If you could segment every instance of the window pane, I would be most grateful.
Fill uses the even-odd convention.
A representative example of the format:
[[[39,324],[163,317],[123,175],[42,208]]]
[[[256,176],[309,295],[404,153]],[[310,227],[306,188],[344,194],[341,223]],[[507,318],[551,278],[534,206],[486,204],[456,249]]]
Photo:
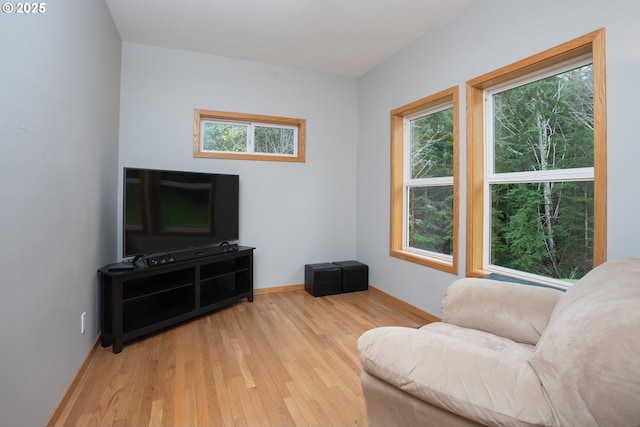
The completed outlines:
[[[593,182],[558,182],[554,183],[501,184],[491,186],[492,207],[491,218],[491,264],[543,276],[569,281],[579,279],[593,267],[593,225],[594,189]]]
[[[287,154],[294,155],[294,129],[259,126],[255,126],[255,136],[254,151],[258,153]]]
[[[202,127],[202,149],[206,151],[247,152],[247,125],[226,123],[207,122],[203,122]]]
[[[410,120],[411,166],[410,177],[414,179],[449,176],[453,176],[453,107]]]
[[[453,186],[443,186],[415,187],[408,188],[408,205],[409,209],[408,222],[408,239],[407,246],[412,248],[430,251],[443,254],[452,255],[453,235]]]
[[[593,90],[592,65],[588,65],[498,93],[493,95],[495,173],[510,172],[552,170],[593,166]]]

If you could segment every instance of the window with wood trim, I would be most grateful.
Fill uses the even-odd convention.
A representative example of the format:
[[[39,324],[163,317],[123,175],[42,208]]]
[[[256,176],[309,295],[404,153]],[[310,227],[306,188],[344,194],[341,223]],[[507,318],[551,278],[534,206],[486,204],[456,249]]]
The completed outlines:
[[[249,114],[214,111],[196,109],[194,115],[194,136],[193,147],[194,157],[237,159],[295,162],[305,162],[306,123],[305,119],[299,119]]]
[[[606,133],[604,28],[467,82],[467,276],[481,276],[491,272],[566,287],[606,259]]]
[[[391,256],[457,274],[458,206],[458,88],[454,87],[398,108],[391,112],[391,213],[390,252]]]

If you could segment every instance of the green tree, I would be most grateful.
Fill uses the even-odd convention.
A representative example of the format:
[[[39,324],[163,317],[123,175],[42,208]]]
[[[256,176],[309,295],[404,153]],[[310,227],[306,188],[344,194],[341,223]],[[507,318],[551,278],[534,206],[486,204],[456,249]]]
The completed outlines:
[[[492,260],[494,264],[551,277],[566,279],[579,277],[591,267],[593,215],[593,182],[562,182],[543,181],[529,184],[492,184]],[[494,94],[494,132],[495,172],[500,173],[593,167],[593,93],[590,65]]]
[[[421,185],[411,187],[408,192],[409,221],[408,240],[409,246],[419,249],[451,255],[453,251],[453,185]],[[411,179],[424,179],[453,176],[453,108],[448,108],[443,110],[425,115],[410,121],[411,149],[410,169]]]
[[[228,123],[209,122],[203,124],[203,149],[209,151],[244,152],[247,150],[247,126]]]

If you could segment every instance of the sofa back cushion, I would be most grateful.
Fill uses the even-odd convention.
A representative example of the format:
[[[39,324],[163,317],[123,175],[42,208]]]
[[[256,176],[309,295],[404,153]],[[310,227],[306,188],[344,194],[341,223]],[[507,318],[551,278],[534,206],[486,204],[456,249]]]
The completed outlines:
[[[624,426],[637,425],[640,421],[640,259],[628,259],[608,262],[592,270],[562,296],[552,312],[549,322],[539,341],[530,363],[540,380],[561,425],[600,426]]]
[[[563,293],[557,290],[509,282],[480,278],[463,278],[455,281],[448,288],[442,303],[442,321],[463,327],[485,331],[521,343],[535,345],[546,327],[553,310]]]

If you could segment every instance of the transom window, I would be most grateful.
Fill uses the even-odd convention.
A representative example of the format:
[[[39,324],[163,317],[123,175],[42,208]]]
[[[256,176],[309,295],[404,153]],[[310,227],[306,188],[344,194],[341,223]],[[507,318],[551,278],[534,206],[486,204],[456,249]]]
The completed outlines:
[[[604,229],[606,162],[604,123],[604,59],[601,33],[597,32],[467,83],[469,106],[468,122],[469,181],[468,190],[468,273],[479,274],[494,272],[556,284],[567,284],[580,278],[596,265],[604,261]]]
[[[195,110],[194,149],[194,157],[235,158],[258,160],[270,160],[300,162],[305,162],[305,120],[276,117],[200,110]]]
[[[452,88],[392,111],[392,186],[391,255],[407,260],[456,273],[457,223],[457,109],[458,89]]]

